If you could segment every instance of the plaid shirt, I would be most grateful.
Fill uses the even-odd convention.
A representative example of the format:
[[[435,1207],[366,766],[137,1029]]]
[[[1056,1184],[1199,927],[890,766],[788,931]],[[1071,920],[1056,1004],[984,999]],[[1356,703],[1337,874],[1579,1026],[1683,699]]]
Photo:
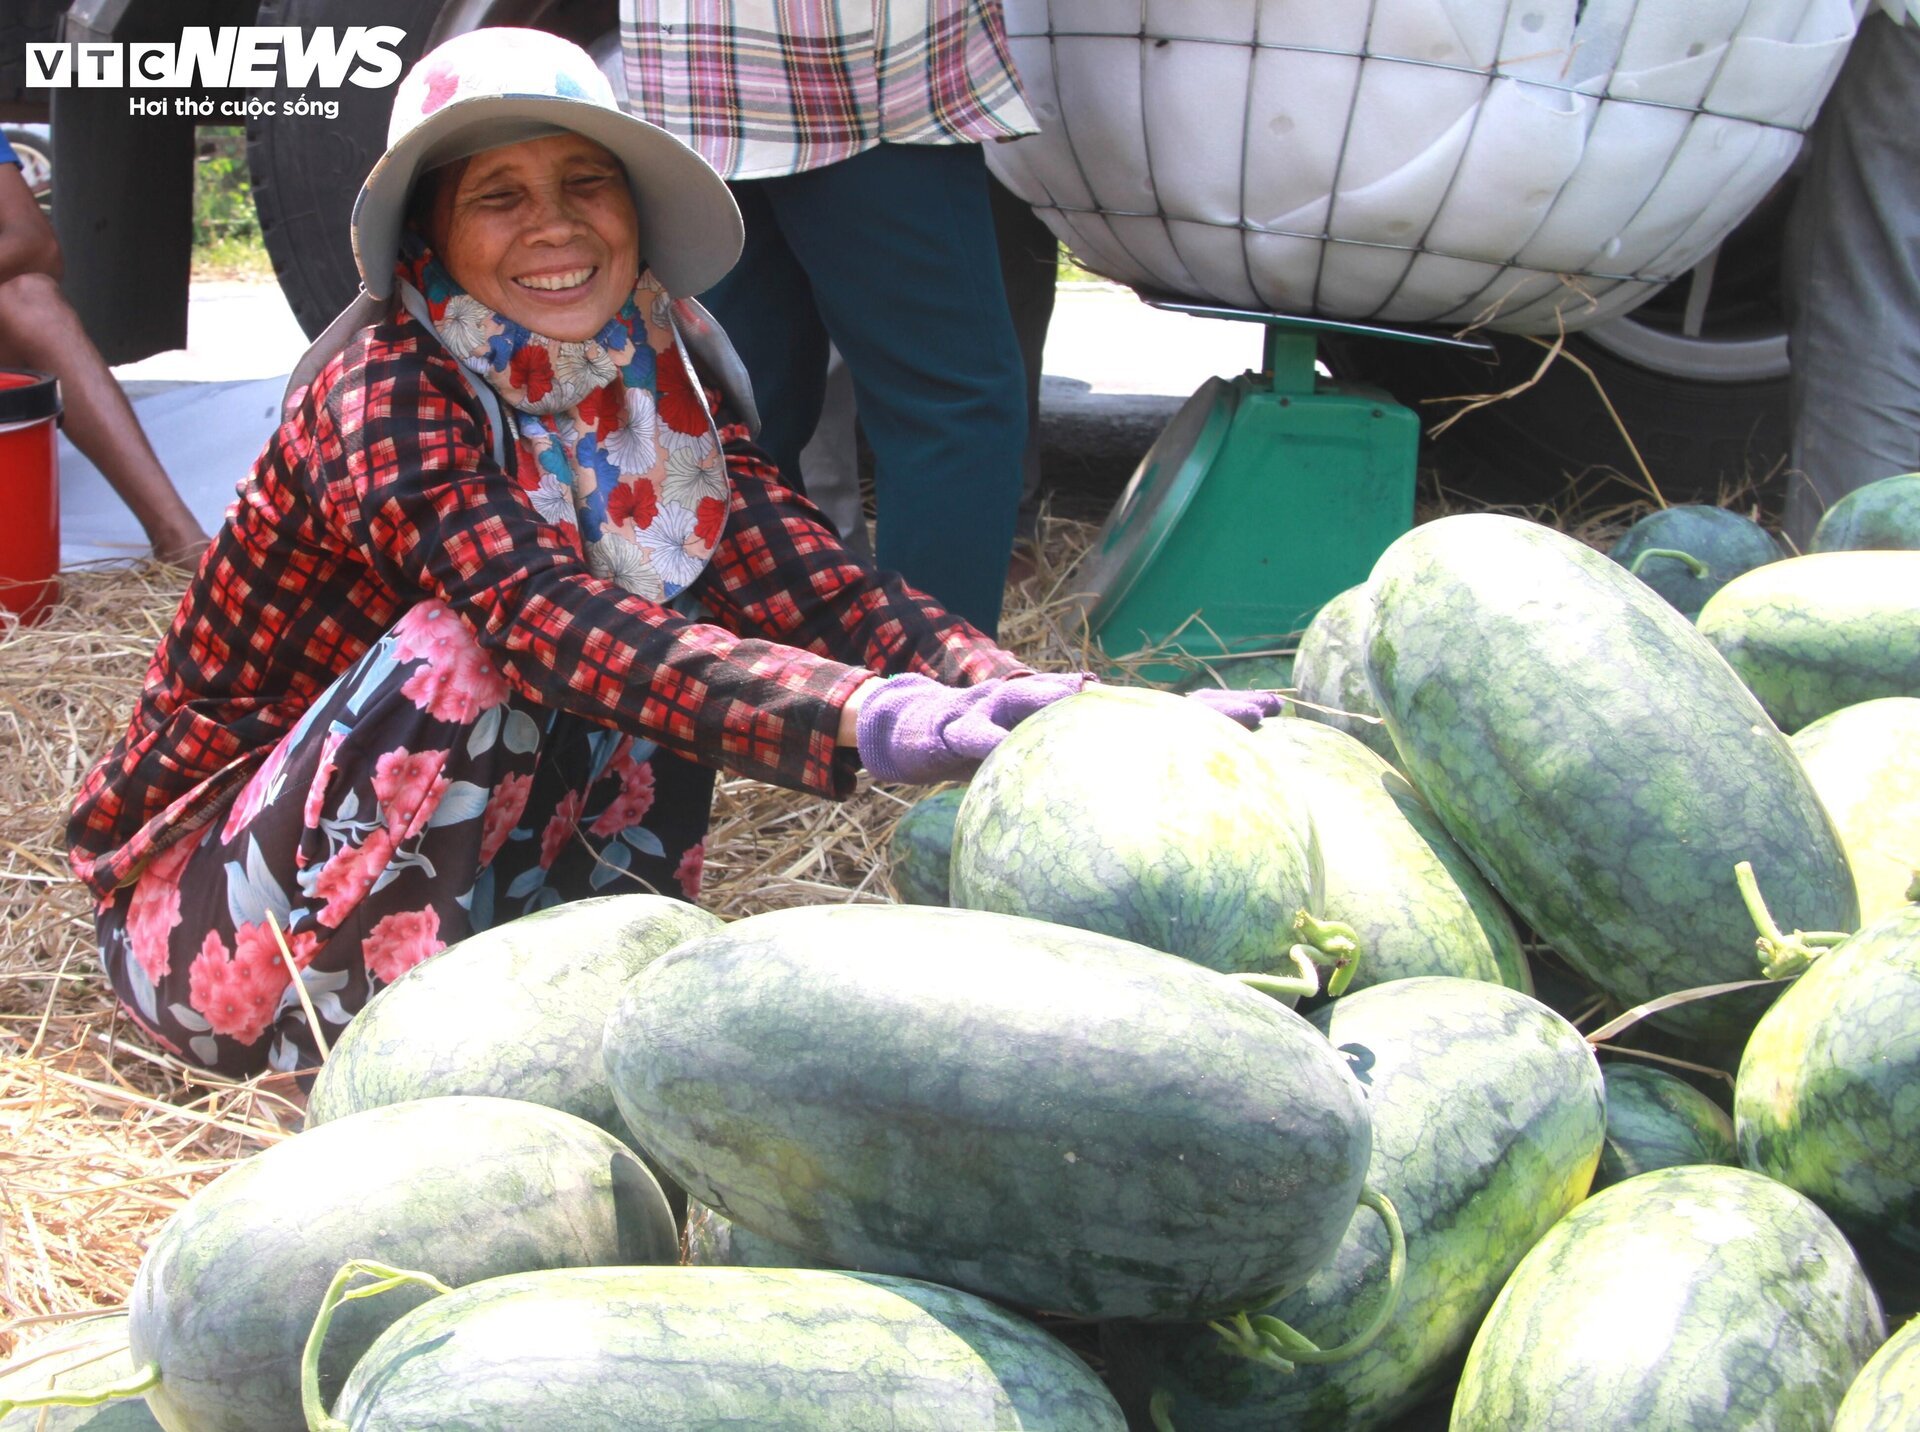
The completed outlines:
[[[845,698],[873,673],[916,671],[956,685],[1023,670],[1015,658],[891,574],[880,574],[850,558],[816,508],[785,487],[739,425],[718,414],[733,487],[727,528],[708,569],[690,588],[717,624],[696,623],[588,573],[573,529],[544,522],[517,481],[492,461],[487,420],[460,372],[433,336],[405,314],[363,331],[322,371],[259,458],[153,658],[128,730],[82,782],[67,832],[73,871],[100,896],[134,879],[154,853],[218,816],[226,797],[296,724],[311,703],[416,601],[438,597],[463,618],[515,688],[534,700],[620,728],[694,760],[834,798],[851,793],[858,762],[834,743]]]
[[[942,144],[1005,139],[1037,131],[1012,63],[999,0],[621,0],[621,30],[629,111],[680,136],[728,179],[754,179],[793,174],[839,162],[881,143]]]

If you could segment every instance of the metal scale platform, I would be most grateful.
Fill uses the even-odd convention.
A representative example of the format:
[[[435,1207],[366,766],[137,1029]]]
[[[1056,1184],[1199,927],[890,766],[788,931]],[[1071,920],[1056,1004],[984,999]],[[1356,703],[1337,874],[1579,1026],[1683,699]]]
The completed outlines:
[[[1320,378],[1315,368],[1321,334],[1491,351],[1485,342],[1435,333],[1244,310],[1142,294],[1143,301],[1169,312],[1265,324],[1262,371],[1208,380],[1188,399],[1145,455],[1095,540],[1079,587],[1090,631],[1110,658],[1149,650],[1204,660],[1286,648],[1326,600],[1365,579],[1382,550],[1412,525],[1419,427],[1415,414],[1377,389]]]

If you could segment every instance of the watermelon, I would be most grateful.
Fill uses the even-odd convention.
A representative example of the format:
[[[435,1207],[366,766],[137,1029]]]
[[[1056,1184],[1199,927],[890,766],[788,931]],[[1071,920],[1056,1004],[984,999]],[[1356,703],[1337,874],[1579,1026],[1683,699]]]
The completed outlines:
[[[742,1267],[803,1268],[820,1266],[806,1254],[740,1227],[720,1213],[697,1200],[689,1200],[683,1233],[682,1262],[688,1266],[705,1267]]]
[[[1597,1190],[1650,1170],[1692,1164],[1736,1165],[1739,1161],[1735,1147],[1733,1123],[1729,1115],[1702,1092],[1673,1074],[1641,1064],[1613,1063],[1606,1066],[1606,1141],[1593,1187]]]
[[[1634,523],[1607,554],[1634,574],[1688,618],[1696,617],[1707,600],[1737,575],[1782,558],[1785,553],[1774,536],[1746,517],[1716,506],[1690,504],[1666,508],[1651,513]]]
[[[1409,778],[1517,915],[1592,983],[1628,1007],[1674,990],[1757,977],[1753,925],[1733,873],[1738,861],[1752,861],[1777,915],[1792,928],[1851,929],[1857,901],[1838,837],[1792,752],[1751,695],[1686,619],[1616,563],[1544,525],[1492,514],[1467,514],[1433,521],[1396,540],[1374,568],[1368,671]],[[1657,1017],[1667,1028],[1725,1058],[1735,1051],[1771,993],[1760,991],[1685,1004]]]
[[[1808,1195],[1860,1241],[1872,1260],[1880,1247],[1920,1260],[1920,1025],[1920,905],[1905,905],[1822,956],[1788,988],[1755,1029],[1739,1066],[1733,1114],[1741,1162]]]
[[[897,899],[906,904],[941,906],[948,904],[949,871],[955,821],[966,787],[956,786],[934,792],[912,805],[897,821],[888,846],[890,880]]]
[[[1083,1316],[1199,1317],[1238,1310],[1294,1287],[1333,1252],[1360,1196],[1370,1137],[1365,1096],[1343,1059],[1301,1016],[1242,982],[1172,956],[1086,931],[984,912],[891,905],[787,909],[750,917],[672,951],[637,977],[607,1023],[606,1060],[624,1116],[690,1194],[744,1227],[830,1266],[929,1278],[1019,1306]]]
[[[1920,472],[1892,476],[1861,486],[1839,500],[1823,515],[1810,541],[1811,553],[1857,550],[1920,550]]]
[[[1360,1431],[1389,1423],[1436,1386],[1464,1351],[1486,1309],[1523,1253],[1585,1196],[1599,1156],[1604,1122],[1600,1071],[1582,1036],[1560,1016],[1523,994],[1496,986],[1448,978],[1413,978],[1348,994],[1313,1016],[1355,1067],[1368,1093],[1375,1128],[1368,1182],[1392,1199],[1405,1225],[1408,1270],[1399,1308],[1375,1344],[1351,1360],[1281,1374],[1225,1352],[1207,1326],[1108,1323],[1102,1330],[1109,1377],[1137,1424],[1155,1392],[1168,1393],[1179,1432]],[[1370,1211],[1356,1214],[1334,1258],[1294,1294],[1265,1310],[1323,1345],[1349,1337],[1378,1305],[1388,1239]]]
[[[1363,583],[1340,593],[1324,604],[1303,633],[1294,669],[1300,704],[1295,708],[1298,714],[1352,736],[1389,763],[1397,760],[1389,730],[1381,719],[1367,680],[1365,662],[1365,637],[1374,610],[1370,591]]]
[[[1292,792],[1307,809],[1318,845],[1324,880],[1323,906],[1328,917],[1351,927],[1365,952],[1349,989],[1417,975],[1453,975],[1530,989],[1530,978],[1517,931],[1501,901],[1407,781],[1386,762],[1349,735],[1312,721],[1265,721],[1252,735],[1283,771]]]
[[[1920,551],[1846,551],[1792,558],[1749,573],[1724,587],[1700,613],[1699,628],[1746,683],[1782,730],[1792,732],[1841,708],[1880,697],[1920,695]]]
[[[1523,1428],[1575,1432],[1659,1429],[1663,1432],[1827,1432],[1845,1390],[1886,1333],[1877,1299],[1845,1238],[1815,1205],[1785,1186],[1742,1169],[1698,1165],[1652,1171],[1606,1189],[1569,1213],[1533,1247],[1505,1285],[1472,1344],[1455,1397],[1450,1432],[1510,1432]]]
[[[1797,731],[1789,741],[1841,836],[1858,889],[1862,924],[1871,922],[1903,905],[1920,861],[1920,698],[1887,697],[1840,709]]]
[[[358,1256],[432,1270],[453,1284],[536,1268],[675,1261],[678,1235],[659,1187],[632,1151],[601,1129],[556,1110],[517,1101],[462,1097],[415,1101],[361,1113],[302,1133],[250,1158],[203,1189],[161,1228],[141,1265],[130,1301],[132,1361],[159,1369],[163,1381],[145,1395],[158,1421],[171,1432],[301,1432],[299,1369],[302,1350],[324,1291],[343,1262]],[[322,1368],[322,1387],[330,1398],[379,1331],[421,1298],[416,1292],[351,1303],[336,1318]]]
[[[1867,1363],[1842,1400],[1831,1432],[1911,1432],[1920,1425],[1920,1319],[1916,1319],[1894,1334]]]
[[[1210,657],[1204,667],[1188,674],[1177,683],[1175,689],[1184,694],[1200,689],[1259,690],[1285,691],[1294,685],[1295,654],[1288,652],[1272,652],[1239,656],[1229,653]]]
[[[1145,944],[1224,972],[1292,970],[1290,928],[1301,910],[1320,915],[1313,899],[1309,824],[1250,732],[1185,696],[1149,690],[1096,686],[1025,719],[986,759],[970,784],[956,820],[950,886],[952,904],[966,909],[1032,917]]]
[[[630,1135],[613,1102],[600,1057],[600,1030],[626,979],[672,945],[720,927],[718,918],[685,902],[646,893],[581,900],[517,919],[460,941],[381,990],[344,1031],[313,1084],[306,1117],[309,1129],[372,1108],[419,1098],[452,1095],[495,1096],[542,1104],[577,1116],[624,1139]]]
[[[0,1369],[0,1432],[159,1432],[160,1427],[143,1399],[135,1395],[86,1407],[58,1406],[9,1409],[15,1399],[33,1399],[51,1393],[97,1395],[115,1386],[139,1381],[129,1350],[128,1315],[121,1313],[92,1318],[59,1329],[44,1343],[28,1349]]]
[[[913,1280],[825,1271],[730,1268],[619,1268],[527,1273],[475,1283],[417,1307],[386,1330],[354,1371],[336,1405],[337,1424],[354,1432],[418,1432],[426,1428],[603,1429],[644,1432],[733,1427],[762,1432],[944,1432],[959,1428],[1044,1429],[1048,1432],[1125,1432],[1124,1419],[1097,1377],[1065,1347],[1021,1318],[965,1293]]]

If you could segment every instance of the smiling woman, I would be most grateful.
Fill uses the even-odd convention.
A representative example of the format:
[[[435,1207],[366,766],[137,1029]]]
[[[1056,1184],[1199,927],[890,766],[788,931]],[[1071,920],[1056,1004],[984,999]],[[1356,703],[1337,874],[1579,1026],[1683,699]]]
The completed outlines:
[[[781,484],[721,383],[726,339],[691,298],[724,274],[741,248],[738,210],[709,165],[667,133],[624,114],[586,53],[546,32],[491,28],[457,37],[425,55],[396,91],[387,149],[362,186],[350,226],[363,291],[297,366],[278,428],[182,602],[125,735],[86,777],[68,827],[71,866],[95,892],[101,956],[122,1003],[155,1040],[199,1065],[234,1075],[310,1068],[373,991],[468,932],[587,895],[633,888],[696,897],[715,767],[837,799],[851,794],[860,765],[889,780],[963,780],[1013,723],[1083,684],[1081,675],[1040,676],[923,594],[849,556],[820,512]],[[712,373],[689,356],[688,334],[715,360]]]

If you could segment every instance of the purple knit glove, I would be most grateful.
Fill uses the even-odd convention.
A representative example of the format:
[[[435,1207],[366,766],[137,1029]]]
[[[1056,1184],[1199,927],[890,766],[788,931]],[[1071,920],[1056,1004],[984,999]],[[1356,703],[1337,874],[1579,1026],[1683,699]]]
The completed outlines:
[[[857,750],[863,764],[876,780],[918,784],[967,779],[1014,725],[1045,706],[1080,691],[1094,678],[1078,673],[995,678],[970,687],[950,687],[918,674],[899,675],[886,680],[861,704],[856,723]]]
[[[1233,690],[1206,688],[1189,693],[1190,697],[1211,709],[1234,720],[1249,730],[1258,728],[1263,718],[1279,716],[1284,708],[1284,700],[1277,692],[1268,690]]]

